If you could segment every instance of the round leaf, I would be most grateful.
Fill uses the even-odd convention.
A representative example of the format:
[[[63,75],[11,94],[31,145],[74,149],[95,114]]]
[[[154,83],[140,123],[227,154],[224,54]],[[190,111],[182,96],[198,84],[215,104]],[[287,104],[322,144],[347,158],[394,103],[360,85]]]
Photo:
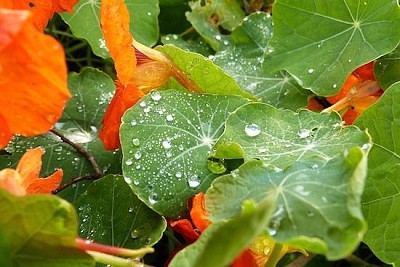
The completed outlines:
[[[388,54],[380,58],[375,62],[374,67],[375,76],[379,84],[382,89],[386,89],[393,84],[400,81],[400,46],[395,49],[395,50]]]

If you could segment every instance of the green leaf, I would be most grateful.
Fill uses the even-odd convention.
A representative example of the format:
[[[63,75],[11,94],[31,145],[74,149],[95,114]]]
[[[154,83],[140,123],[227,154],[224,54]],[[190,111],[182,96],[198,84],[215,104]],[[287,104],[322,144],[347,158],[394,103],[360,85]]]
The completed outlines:
[[[375,76],[379,84],[382,89],[386,89],[396,82],[400,81],[400,46],[395,49],[395,50],[388,54],[380,58],[375,62],[374,66],[374,70]]]
[[[181,251],[175,256],[169,265],[171,267],[179,267],[183,266],[200,267],[206,266],[221,267],[227,266],[236,256],[253,242],[259,233],[263,230],[263,226],[267,224],[273,209],[273,202],[267,199],[257,207],[251,202],[244,203],[246,211],[238,217],[228,221],[222,221],[211,224],[201,235],[199,239],[194,243]]]
[[[302,110],[298,113],[287,110],[282,110],[263,103],[250,103],[241,107],[231,114],[226,122],[225,131],[215,146],[216,150],[212,156],[218,158],[243,158],[247,160],[256,158],[274,165],[278,169],[283,169],[301,160],[308,161],[312,164],[323,164],[344,151],[355,146],[364,146],[368,148],[370,140],[369,135],[355,127],[343,127],[340,117],[337,113],[318,113]]]
[[[186,51],[171,45],[166,45],[161,47],[157,47],[157,50],[163,52],[169,56],[175,64],[188,74],[189,78],[195,82],[204,93],[224,95],[237,95],[252,99],[256,99],[252,95],[242,90],[235,80],[224,72],[221,68],[217,66],[208,59],[201,55],[196,53]],[[171,80],[167,88],[187,90],[174,80]]]
[[[165,45],[173,45],[181,49],[192,52],[198,53],[204,56],[209,56],[214,53],[210,46],[206,43],[200,38],[194,39],[190,39],[186,40],[182,37],[178,35],[174,34],[170,34],[161,38],[162,43]]]
[[[269,197],[274,197],[276,204],[276,209],[272,216],[267,228],[271,236],[278,241],[292,246],[299,247],[312,252],[326,255],[328,259],[339,259],[348,256],[359,244],[367,228],[361,212],[361,206],[360,201],[367,169],[367,158],[362,149],[355,147],[345,154],[341,153],[333,159],[321,165],[312,165],[306,161],[297,162],[285,170],[277,170],[275,166],[254,160],[246,163],[230,174],[215,179],[210,188],[206,193],[206,206],[209,218],[214,221],[219,221],[239,215],[241,203],[246,200],[252,200],[258,203]]]
[[[108,175],[92,183],[84,194],[80,196],[76,203],[78,210],[80,225],[80,236],[101,243],[119,247],[140,248],[146,246],[150,246],[158,242],[162,235],[166,227],[166,223],[165,219],[150,209],[134,195],[122,176],[112,175]]]
[[[218,28],[220,26],[226,30],[231,31],[240,24],[245,15],[243,10],[242,10],[240,1],[236,0],[227,1],[223,0],[214,0],[210,1],[207,1],[205,5],[201,5],[201,1],[190,2],[191,12],[186,13],[187,18],[195,29],[215,51],[223,50],[224,46],[229,45],[229,37],[221,34]]]
[[[398,144],[400,129],[400,122],[398,119],[400,115],[399,100],[400,102],[400,83],[398,82],[387,89],[378,101],[371,107],[362,113],[356,122],[357,126],[367,129],[371,135],[374,143],[369,155],[368,169],[368,177],[365,192],[363,196],[363,211],[367,220],[369,228],[364,240],[374,253],[378,257],[383,261],[398,266],[400,265],[400,234],[398,230],[400,226],[400,220],[398,220],[400,202],[399,191],[400,183],[398,174],[400,170],[400,148]]]
[[[16,197],[3,190],[0,190],[0,224],[2,228],[7,229],[5,234],[8,241],[11,253],[12,266],[53,267],[75,267],[94,266],[94,260],[88,255],[76,247],[75,242],[77,235],[77,219],[75,211],[72,205],[65,201],[57,197],[49,195],[35,195],[23,197]]]
[[[91,68],[84,68],[81,73],[70,73],[68,79],[68,85],[73,96],[68,102],[63,114],[63,116],[55,126],[55,128],[71,140],[84,148],[93,155],[101,169],[107,173],[121,173],[120,166],[121,155],[117,152],[105,151],[101,142],[98,137],[98,130],[101,126],[101,122],[103,114],[109,102],[113,95],[115,88],[114,84],[110,77],[98,70]],[[38,137],[30,138],[16,137],[6,149],[11,155],[0,156],[0,169],[6,167],[15,167],[27,149],[39,146],[43,147],[46,151],[43,157],[43,163],[42,172],[43,176],[51,175],[55,169],[62,168],[64,172],[63,184],[75,177],[95,173],[92,167],[86,158],[69,145],[65,143],[54,134],[49,133]],[[74,202],[79,195],[85,191],[89,181],[84,181],[66,189],[59,194],[70,202]]]
[[[143,98],[142,101],[127,111],[123,117],[123,121],[120,132],[123,157],[123,173],[126,180],[140,199],[157,212],[168,217],[177,217],[185,212],[188,198],[201,191],[205,191],[215,177],[207,168],[207,158],[215,141],[223,131],[224,123],[228,114],[248,101],[244,98],[233,96],[203,95],[194,95],[171,90],[159,92],[155,92]]]
[[[348,75],[356,68],[381,56],[395,49],[400,40],[400,27],[395,26],[400,24],[400,9],[396,1],[390,0],[349,0],[327,1],[323,0],[307,1],[276,0],[273,9],[274,33],[273,37],[269,45],[275,50],[267,60],[276,69],[285,69],[295,77],[303,87],[309,88],[317,94],[325,96],[333,95],[339,91]]]
[[[108,50],[105,43],[100,26],[100,0],[80,0],[74,7],[72,13],[62,13],[61,16],[65,22],[69,25],[72,31],[75,36],[87,40],[95,54],[103,58],[109,58]],[[140,0],[131,0],[126,2],[127,7],[130,15],[130,30],[134,38],[145,45],[150,46],[154,45],[157,41],[159,35],[158,22],[157,18],[159,13],[158,2],[157,0],[146,0],[145,2]]]
[[[6,231],[0,222],[0,266],[9,267],[11,267],[11,259],[10,248],[9,243],[6,237]]]
[[[268,42],[272,36],[272,18],[264,13],[259,12],[246,17],[241,25],[234,30],[231,35],[232,40],[227,48],[217,53],[214,59],[214,63],[220,66],[238,82],[242,89],[261,99],[264,102],[272,105],[278,107],[296,110],[301,107],[305,107],[307,103],[307,99],[311,92],[300,87],[296,81],[286,71],[273,71],[270,64],[264,60],[265,55],[269,53]]]

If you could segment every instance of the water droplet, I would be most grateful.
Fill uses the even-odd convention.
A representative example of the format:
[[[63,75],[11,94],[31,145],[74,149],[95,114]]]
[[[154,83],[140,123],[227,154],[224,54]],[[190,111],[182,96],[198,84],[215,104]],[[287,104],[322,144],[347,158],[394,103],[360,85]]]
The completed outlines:
[[[283,171],[284,170],[276,166],[274,166],[274,170],[277,174],[278,173]]]
[[[134,240],[135,239],[139,237],[139,231],[135,229],[131,231],[131,236]]]
[[[166,120],[170,122],[174,120],[173,115],[169,114],[166,116]]]
[[[313,217],[315,215],[313,211],[309,210],[307,213],[308,218],[309,217]]]
[[[141,158],[142,156],[141,152],[139,151],[137,151],[134,155],[135,159],[137,159],[137,160]]]
[[[150,107],[145,107],[143,111],[146,113],[149,113],[151,109]]]
[[[313,169],[318,169],[319,165],[318,167],[318,164],[314,164],[310,167]]]
[[[138,146],[140,145],[140,140],[137,138],[133,138],[132,141],[133,145]]]
[[[261,131],[259,126],[257,124],[251,123],[253,124],[246,125],[245,128],[245,132],[248,136],[253,137],[257,136],[259,135]]]
[[[153,204],[157,203],[158,199],[158,197],[157,193],[153,193],[155,192],[151,193],[148,197],[148,200],[151,205],[153,205]]]
[[[215,39],[219,41],[220,40],[222,39],[221,35],[217,35],[216,34]]]
[[[189,187],[193,188],[199,186],[201,182],[201,181],[198,175],[195,174],[188,178],[188,183]]]
[[[333,88],[336,88],[337,86],[336,82],[335,84],[332,85]]]
[[[309,137],[311,133],[311,131],[307,129],[303,129],[298,132],[298,136],[302,139]]]
[[[152,100],[156,101],[160,101],[162,97],[160,93],[161,92],[156,91],[152,91],[151,94],[151,96]]]
[[[139,180],[135,180],[137,179],[133,180],[133,184],[137,186],[138,184],[139,186]]]
[[[172,157],[172,153],[173,152],[167,151],[165,154],[167,158],[168,158]]]
[[[128,166],[132,165],[133,162],[132,159],[127,159],[125,162],[126,165]]]
[[[174,175],[178,178],[181,178],[182,177],[182,173],[180,172],[178,172]]]
[[[272,214],[270,222],[268,226],[268,230],[270,235],[272,236],[276,235],[278,229],[279,229],[281,222],[285,215],[285,211],[283,207],[280,205],[276,211]]]
[[[132,213],[134,209],[133,207],[130,207],[128,210],[129,213]]]
[[[137,121],[136,120],[132,120],[131,123],[132,127],[133,126],[137,125]]]
[[[295,186],[294,190],[298,193],[303,196],[307,196],[311,193],[309,192],[304,190],[304,186],[302,185],[298,185],[296,186]]]
[[[140,102],[139,106],[144,108],[145,106],[146,108],[146,103],[147,102],[144,101]]]
[[[310,74],[314,72],[314,69],[308,69],[308,73],[310,73]]]
[[[363,144],[361,148],[364,150],[368,150],[371,146],[370,144],[366,143],[364,144]]]

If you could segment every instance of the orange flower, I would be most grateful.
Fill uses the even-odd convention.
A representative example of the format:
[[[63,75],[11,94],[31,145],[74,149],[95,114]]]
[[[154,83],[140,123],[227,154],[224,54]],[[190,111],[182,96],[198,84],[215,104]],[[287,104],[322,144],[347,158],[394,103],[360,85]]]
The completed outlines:
[[[39,175],[42,164],[41,158],[45,151],[39,147],[27,151],[23,156],[17,166],[16,170],[12,169],[4,169],[0,171],[0,188],[4,189],[18,196],[22,196],[27,194],[46,193],[50,193],[60,185],[63,175],[63,171],[59,169],[47,178],[40,178]]]
[[[43,31],[47,25],[49,20],[53,17],[54,13],[58,13],[66,11],[71,12],[73,7],[79,0],[17,0],[2,0],[2,3],[0,4],[0,8],[4,8],[20,10],[30,10],[33,14],[33,24],[39,31]]]
[[[171,76],[176,79],[187,88],[192,91],[200,91],[197,87],[167,56],[160,52],[149,48],[137,42],[131,35],[129,29],[129,13],[123,0],[102,0],[100,12],[101,25],[105,41],[115,65],[118,81],[116,82],[117,90],[110,104],[107,109],[103,119],[103,124],[99,135],[105,148],[109,150],[115,149],[120,146],[119,135],[119,129],[122,116],[126,110],[138,102],[149,91],[157,89],[167,82]]]
[[[29,11],[11,10],[0,9],[0,123],[0,148],[4,147],[11,140],[12,134],[19,134],[25,136],[34,136],[47,132],[60,117],[67,100],[71,97],[67,87],[67,72],[63,48],[55,39],[36,30],[31,22],[31,15]]]

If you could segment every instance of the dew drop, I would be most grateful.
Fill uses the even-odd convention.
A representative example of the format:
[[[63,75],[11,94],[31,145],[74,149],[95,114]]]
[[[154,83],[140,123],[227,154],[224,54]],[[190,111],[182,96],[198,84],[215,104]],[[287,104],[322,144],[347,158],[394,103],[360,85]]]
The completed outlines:
[[[370,144],[366,143],[364,144],[363,144],[361,148],[364,150],[368,150],[371,146]]]
[[[182,173],[180,172],[178,172],[174,175],[178,178],[181,178],[182,177]]]
[[[169,151],[168,150],[165,154],[167,158],[168,158],[172,157],[172,153]]]
[[[140,140],[137,138],[133,138],[132,141],[133,145],[138,146],[140,145]]]
[[[188,183],[189,187],[194,188],[200,185],[201,181],[198,175],[195,174],[188,178]]]
[[[137,160],[141,158],[142,156],[141,152],[139,151],[137,151],[134,155],[135,159],[137,159]]]
[[[155,192],[151,193],[148,197],[148,200],[151,205],[153,205],[153,204],[157,203],[158,199],[158,197],[157,193],[153,193]]]
[[[170,149],[172,146],[170,142],[166,140],[162,142],[162,145],[164,149]]]
[[[135,180],[137,179],[133,180],[133,184],[137,186],[138,184],[139,186],[139,180]]]
[[[132,165],[133,162],[132,159],[127,159],[125,162],[126,165],[128,166]]]
[[[313,169],[318,169],[319,165],[318,167],[318,164],[314,164],[310,167]]]
[[[220,40],[222,39],[221,35],[217,35],[216,34],[215,39],[219,41]]]
[[[135,229],[133,231],[132,229],[131,236],[134,240],[135,239],[139,237],[139,231]]]
[[[132,213],[134,209],[133,207],[130,207],[128,210],[129,213]]]
[[[170,122],[174,120],[173,115],[169,114],[166,116],[166,120]]]
[[[314,72],[314,69],[308,69],[308,73],[310,73],[310,74]]]
[[[160,101],[162,97],[160,93],[161,92],[156,91],[152,91],[154,92],[151,92],[151,96],[152,100],[156,101]]]
[[[246,125],[245,128],[245,133],[250,137],[254,137],[259,135],[261,131],[259,126],[257,124],[251,123],[253,124]]]
[[[139,106],[144,108],[145,106],[146,108],[146,103],[147,102],[144,101],[140,102]]]
[[[309,217],[313,217],[314,216],[314,212],[310,210],[307,212],[307,216]]]
[[[136,126],[137,125],[137,121],[136,120],[132,120],[131,123],[132,126]]]
[[[298,136],[302,139],[309,137],[311,133],[311,131],[307,129],[303,129],[298,132]]]
[[[332,85],[333,88],[336,88],[337,86],[336,82],[335,84]]]

